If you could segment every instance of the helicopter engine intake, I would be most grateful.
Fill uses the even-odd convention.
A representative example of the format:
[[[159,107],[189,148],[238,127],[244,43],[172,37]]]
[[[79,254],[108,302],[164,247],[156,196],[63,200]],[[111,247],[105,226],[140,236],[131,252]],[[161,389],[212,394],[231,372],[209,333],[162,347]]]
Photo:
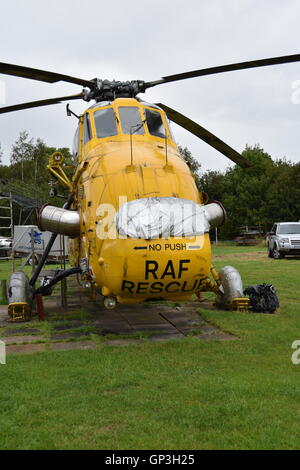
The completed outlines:
[[[226,212],[222,204],[218,201],[214,201],[204,206],[204,211],[211,228],[219,227],[225,223],[227,216],[226,217]]]
[[[59,234],[75,238],[80,235],[80,217],[78,212],[73,210],[69,210],[49,205],[44,205],[41,209],[38,216],[38,226],[40,230],[44,231],[48,231]]]

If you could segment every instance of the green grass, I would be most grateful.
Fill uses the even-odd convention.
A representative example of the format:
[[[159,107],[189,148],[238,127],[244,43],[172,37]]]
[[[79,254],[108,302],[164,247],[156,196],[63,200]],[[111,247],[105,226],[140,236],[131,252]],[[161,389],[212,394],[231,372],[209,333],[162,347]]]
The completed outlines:
[[[96,349],[36,353],[29,355],[9,355],[6,365],[0,365],[0,449],[298,449],[300,445],[300,365],[292,365],[291,358],[293,341],[300,338],[300,289],[299,280],[300,260],[273,260],[259,254],[262,248],[219,246],[213,248],[216,256],[214,263],[217,268],[230,264],[240,269],[245,286],[263,282],[275,284],[280,302],[280,310],[274,315],[204,310],[199,303],[200,312],[206,319],[238,337],[237,341],[203,341],[190,337],[182,341],[172,341],[164,343],[147,341],[122,347],[106,346],[99,342]]]
[[[13,265],[12,261],[3,260],[2,261],[0,257],[0,280],[8,280],[11,275],[13,271]],[[14,262],[14,270],[16,271],[21,268],[22,263],[26,259],[20,258],[16,258]],[[57,263],[52,264],[48,263],[42,268],[46,270],[49,269],[60,269],[61,265]],[[32,267],[29,265],[25,265],[22,269],[27,275],[30,279],[32,271]]]

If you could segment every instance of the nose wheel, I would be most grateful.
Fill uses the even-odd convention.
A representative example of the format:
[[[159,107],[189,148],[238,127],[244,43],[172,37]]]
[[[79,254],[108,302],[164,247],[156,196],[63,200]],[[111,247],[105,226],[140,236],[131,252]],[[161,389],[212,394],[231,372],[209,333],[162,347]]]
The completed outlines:
[[[103,301],[105,309],[114,309],[116,306],[117,305],[117,301],[115,297],[105,297]]]

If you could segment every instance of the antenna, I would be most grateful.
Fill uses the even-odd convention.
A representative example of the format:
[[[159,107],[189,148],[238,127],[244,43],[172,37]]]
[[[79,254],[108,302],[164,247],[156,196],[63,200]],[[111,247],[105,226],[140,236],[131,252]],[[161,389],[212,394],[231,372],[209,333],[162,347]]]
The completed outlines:
[[[133,150],[132,139],[132,135],[137,132],[137,131],[143,127],[145,121],[141,121],[143,122],[141,124],[137,124],[132,126],[130,126],[130,143],[131,161],[131,166],[133,166]]]
[[[168,166],[168,151],[167,136],[167,132],[165,129],[165,152],[166,162],[166,166]]]

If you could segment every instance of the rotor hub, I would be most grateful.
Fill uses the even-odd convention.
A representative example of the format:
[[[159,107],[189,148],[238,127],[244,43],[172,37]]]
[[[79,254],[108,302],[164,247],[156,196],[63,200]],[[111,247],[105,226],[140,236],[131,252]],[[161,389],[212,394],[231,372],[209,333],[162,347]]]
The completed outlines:
[[[109,101],[118,98],[122,97],[127,98],[134,98],[138,94],[145,91],[145,82],[140,80],[126,81],[125,82],[119,81],[102,80],[95,77],[92,81],[93,85],[90,91],[86,90],[85,89],[84,100],[89,102],[92,98],[97,102],[105,100]]]

